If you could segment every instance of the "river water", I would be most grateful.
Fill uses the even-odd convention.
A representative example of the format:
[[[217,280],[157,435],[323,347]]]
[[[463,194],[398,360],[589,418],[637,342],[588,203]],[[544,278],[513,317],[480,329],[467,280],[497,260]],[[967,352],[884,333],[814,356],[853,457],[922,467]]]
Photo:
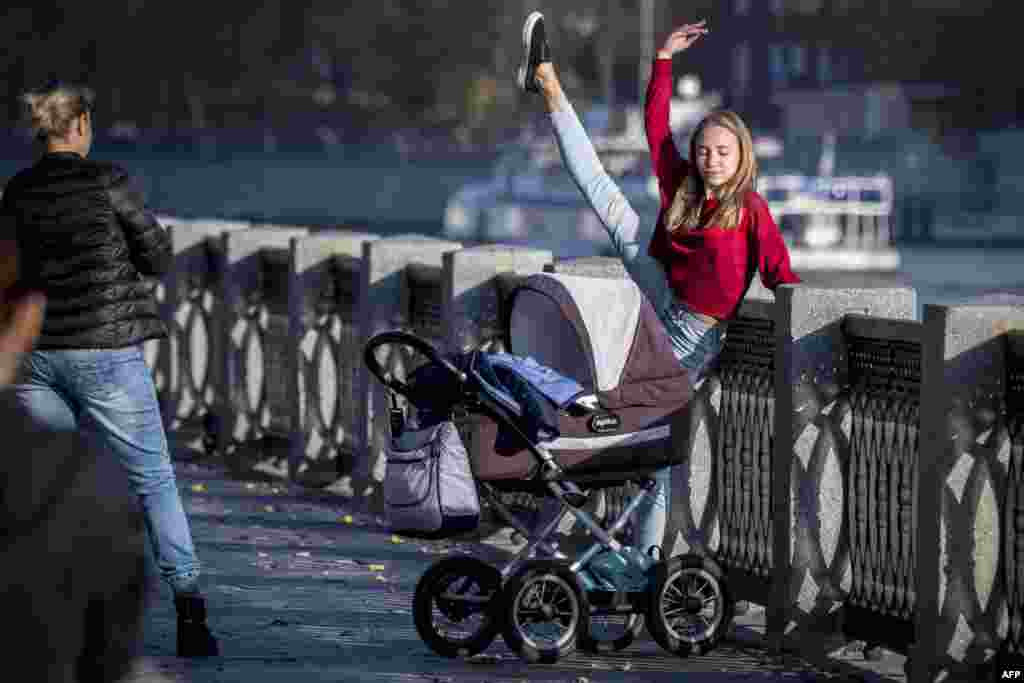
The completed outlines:
[[[187,217],[221,217],[324,228],[339,227],[373,231],[385,235],[403,233],[439,234],[446,199],[463,184],[488,175],[494,158],[402,160],[384,150],[360,150],[330,157],[292,154],[210,155],[202,159],[191,155],[129,153],[123,147],[116,151],[99,149],[93,157],[117,159],[137,175],[145,189],[151,207],[159,212]],[[917,289],[919,307],[931,303],[958,303],[968,298],[997,291],[1024,294],[1024,248],[920,246],[916,244],[899,247],[903,267],[897,276],[847,276],[843,279],[825,278],[829,281],[861,285],[904,283]],[[29,157],[13,155],[0,160],[0,183],[31,161]]]

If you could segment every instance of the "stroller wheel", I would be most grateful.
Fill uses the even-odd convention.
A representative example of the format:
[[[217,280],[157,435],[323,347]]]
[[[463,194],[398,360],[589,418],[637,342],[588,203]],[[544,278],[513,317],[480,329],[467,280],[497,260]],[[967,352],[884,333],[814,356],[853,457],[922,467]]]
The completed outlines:
[[[437,654],[447,657],[469,657],[484,651],[498,634],[500,623],[493,609],[501,589],[501,574],[497,569],[473,557],[450,557],[441,560],[430,567],[417,583],[413,601],[413,611],[415,627],[422,640]]]
[[[503,636],[509,647],[525,660],[531,662],[552,663],[576,650],[578,634],[589,632],[589,602],[566,562],[557,560],[537,560],[526,563],[507,581],[501,593],[501,602],[504,621]]]
[[[726,586],[721,568],[710,558],[690,554],[678,556],[658,563],[654,569],[654,577],[650,590],[650,600],[647,618],[648,629],[654,639],[663,649],[682,657],[704,654],[714,648],[728,629],[733,617],[733,603]]]
[[[579,633],[578,640],[578,648],[586,653],[596,654],[623,650],[631,645],[642,630],[644,625],[644,616],[636,613],[627,613],[618,615],[590,615],[590,630]]]

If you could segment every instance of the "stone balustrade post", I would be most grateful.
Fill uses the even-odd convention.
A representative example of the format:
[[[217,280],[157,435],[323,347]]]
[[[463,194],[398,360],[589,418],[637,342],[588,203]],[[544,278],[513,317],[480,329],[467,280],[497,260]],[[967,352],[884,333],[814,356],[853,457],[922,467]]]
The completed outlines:
[[[1021,525],[1018,520],[1021,461],[1007,428],[1006,407],[1010,347],[1007,334],[1024,328],[1024,298],[1009,298],[1012,304],[983,299],[973,305],[925,305],[922,374],[922,459],[918,495],[920,513],[917,518],[917,643],[908,665],[909,683],[983,680],[985,665],[997,664],[1001,641],[1009,635],[1020,642],[1019,554]],[[1012,594],[1006,589],[1010,583],[1018,588]]]
[[[247,229],[247,223],[229,221],[165,219],[161,224],[166,226],[172,246],[173,260],[170,270],[161,280],[162,296],[158,297],[161,316],[168,328],[168,339],[155,342],[150,361],[156,372],[156,379],[165,426],[175,447],[196,450],[214,449],[213,437],[206,422],[216,414],[217,396],[223,393],[224,381],[219,360],[223,340],[220,334],[222,266],[222,234]]]
[[[498,244],[473,247],[445,253],[443,259],[443,313],[447,350],[454,352],[463,352],[475,349],[490,351],[510,351],[507,347],[509,313],[507,297],[518,281],[542,270],[553,262],[553,254],[547,250]],[[481,424],[490,419],[477,415],[470,415],[456,420],[466,446],[472,454],[477,447]],[[503,496],[510,504],[514,498],[524,499],[525,495]]]
[[[461,249],[462,244],[415,235],[402,235],[363,243],[363,280],[360,292],[360,358],[366,343],[372,335],[386,330],[399,329],[414,331],[443,351],[445,343],[441,297],[441,271],[444,253]],[[359,362],[355,433],[357,442],[363,449],[357,456],[346,492],[372,511],[382,511],[384,507],[380,484],[385,474],[384,450],[388,437],[388,406],[386,392],[377,380],[371,377],[364,363]],[[410,265],[434,270],[437,291],[411,291],[408,272]],[[382,366],[401,375],[407,361],[402,350],[383,348],[378,359]]]
[[[290,367],[294,369],[295,379],[288,387],[295,416],[290,435],[289,470],[295,480],[312,485],[333,484],[340,478],[351,474],[355,454],[362,450],[357,437],[355,408],[357,404],[356,386],[359,369],[363,363],[360,341],[360,291],[363,281],[363,244],[378,239],[380,235],[345,231],[324,231],[308,236],[290,238],[289,338],[293,343],[286,347]]]
[[[507,333],[504,304],[496,276],[503,274],[524,276],[543,271],[544,267],[554,261],[551,251],[501,244],[474,247],[448,252],[443,255],[443,274],[444,326],[447,332],[447,346],[449,350],[459,352],[490,346],[505,339]]]
[[[290,239],[308,235],[306,228],[254,228],[224,233],[222,238],[223,279],[221,285],[223,309],[220,331],[224,345],[220,359],[225,391],[219,396],[217,415],[219,420],[218,445],[223,454],[242,455],[238,447],[261,445],[268,434],[283,435],[288,433],[294,417],[288,407],[289,384],[295,377],[294,369],[288,367],[284,348],[290,344],[288,315]],[[256,465],[276,476],[287,475],[287,455],[286,451]]]
[[[821,624],[823,618],[839,610],[850,581],[849,553],[844,550],[845,526],[844,499],[852,493],[852,483],[844,479],[849,456],[850,412],[840,399],[849,381],[846,343],[841,327],[847,313],[910,321],[916,312],[916,292],[909,288],[835,289],[785,284],[776,290],[775,396],[772,477],[772,579],[767,610],[767,626],[770,644],[780,649],[785,635],[795,636],[798,628],[801,641],[838,630]]]

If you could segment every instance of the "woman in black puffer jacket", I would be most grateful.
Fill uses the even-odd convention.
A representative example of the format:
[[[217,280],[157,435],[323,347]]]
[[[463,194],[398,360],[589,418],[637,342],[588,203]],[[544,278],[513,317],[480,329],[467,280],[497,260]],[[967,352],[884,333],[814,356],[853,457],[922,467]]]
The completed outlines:
[[[10,179],[3,193],[2,210],[12,221],[21,259],[22,288],[43,292],[48,304],[36,349],[25,357],[14,391],[17,401],[42,423],[58,430],[79,430],[114,455],[125,469],[142,508],[152,548],[162,575],[172,588],[178,613],[178,653],[183,656],[217,655],[217,644],[205,623],[205,603],[198,585],[200,567],[177,487],[152,376],[144,359],[141,342],[167,335],[155,301],[142,277],[163,275],[172,259],[170,239],[144,204],[142,196],[127,173],[116,165],[87,159],[93,136],[91,94],[85,89],[57,84],[23,96],[34,131],[46,149],[39,161]]]

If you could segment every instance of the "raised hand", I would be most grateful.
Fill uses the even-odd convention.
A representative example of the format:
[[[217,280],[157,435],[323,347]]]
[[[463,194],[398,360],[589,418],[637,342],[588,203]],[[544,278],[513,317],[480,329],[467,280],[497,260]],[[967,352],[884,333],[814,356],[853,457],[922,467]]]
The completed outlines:
[[[694,24],[685,24],[672,31],[666,39],[662,47],[658,52],[658,58],[670,58],[677,53],[685,50],[692,46],[699,38],[708,33],[709,29],[706,28],[706,20],[702,20]]]

